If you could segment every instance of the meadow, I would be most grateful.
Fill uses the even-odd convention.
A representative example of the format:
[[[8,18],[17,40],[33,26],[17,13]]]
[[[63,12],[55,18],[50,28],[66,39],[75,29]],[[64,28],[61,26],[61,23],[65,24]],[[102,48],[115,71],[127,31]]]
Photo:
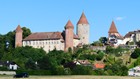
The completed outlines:
[[[122,76],[85,76],[80,75],[76,76],[31,76],[28,78],[17,78],[20,79],[140,79],[140,77],[136,77]],[[14,76],[0,76],[0,79],[17,79],[12,77]]]

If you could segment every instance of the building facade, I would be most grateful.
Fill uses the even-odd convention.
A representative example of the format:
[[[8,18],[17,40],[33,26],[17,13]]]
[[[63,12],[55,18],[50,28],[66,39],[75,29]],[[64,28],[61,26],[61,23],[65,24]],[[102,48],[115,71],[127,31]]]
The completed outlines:
[[[69,48],[73,49],[73,47],[77,47],[80,44],[84,45],[85,44],[89,44],[89,26],[88,22],[84,13],[83,12],[77,24],[77,34],[78,35],[74,34],[74,27],[71,21],[70,22],[70,19],[64,27],[66,29],[62,32],[39,32],[33,33],[28,36],[24,39],[22,39],[22,32],[23,32],[20,26],[18,24],[17,30],[16,28],[15,43],[15,47],[20,46],[31,46],[35,48],[42,48],[47,52],[48,52],[55,49],[57,50],[61,50],[68,51]]]

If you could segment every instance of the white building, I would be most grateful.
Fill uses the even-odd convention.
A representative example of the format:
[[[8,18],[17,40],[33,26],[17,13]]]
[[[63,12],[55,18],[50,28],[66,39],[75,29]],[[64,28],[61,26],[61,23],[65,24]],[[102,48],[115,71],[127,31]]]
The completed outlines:
[[[129,69],[128,74],[128,76],[140,76],[140,66],[139,66]]]

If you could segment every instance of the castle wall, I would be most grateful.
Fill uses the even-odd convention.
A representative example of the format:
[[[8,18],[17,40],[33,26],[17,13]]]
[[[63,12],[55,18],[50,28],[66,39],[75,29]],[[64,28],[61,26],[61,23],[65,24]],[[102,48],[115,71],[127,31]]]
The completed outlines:
[[[42,48],[47,52],[48,52],[55,49],[56,47],[56,50],[64,50],[64,42],[60,39],[56,40],[37,40],[27,41],[23,41],[23,46],[31,46],[35,48]]]

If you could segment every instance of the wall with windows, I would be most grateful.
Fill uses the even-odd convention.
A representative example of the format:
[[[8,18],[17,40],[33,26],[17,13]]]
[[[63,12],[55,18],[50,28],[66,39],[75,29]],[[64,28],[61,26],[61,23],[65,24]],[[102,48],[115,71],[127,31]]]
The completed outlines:
[[[64,50],[64,42],[62,42],[62,39],[59,39],[55,40],[35,40],[27,41],[23,41],[23,46],[31,46],[35,48],[42,48],[47,52],[48,52],[54,49],[60,50]]]

